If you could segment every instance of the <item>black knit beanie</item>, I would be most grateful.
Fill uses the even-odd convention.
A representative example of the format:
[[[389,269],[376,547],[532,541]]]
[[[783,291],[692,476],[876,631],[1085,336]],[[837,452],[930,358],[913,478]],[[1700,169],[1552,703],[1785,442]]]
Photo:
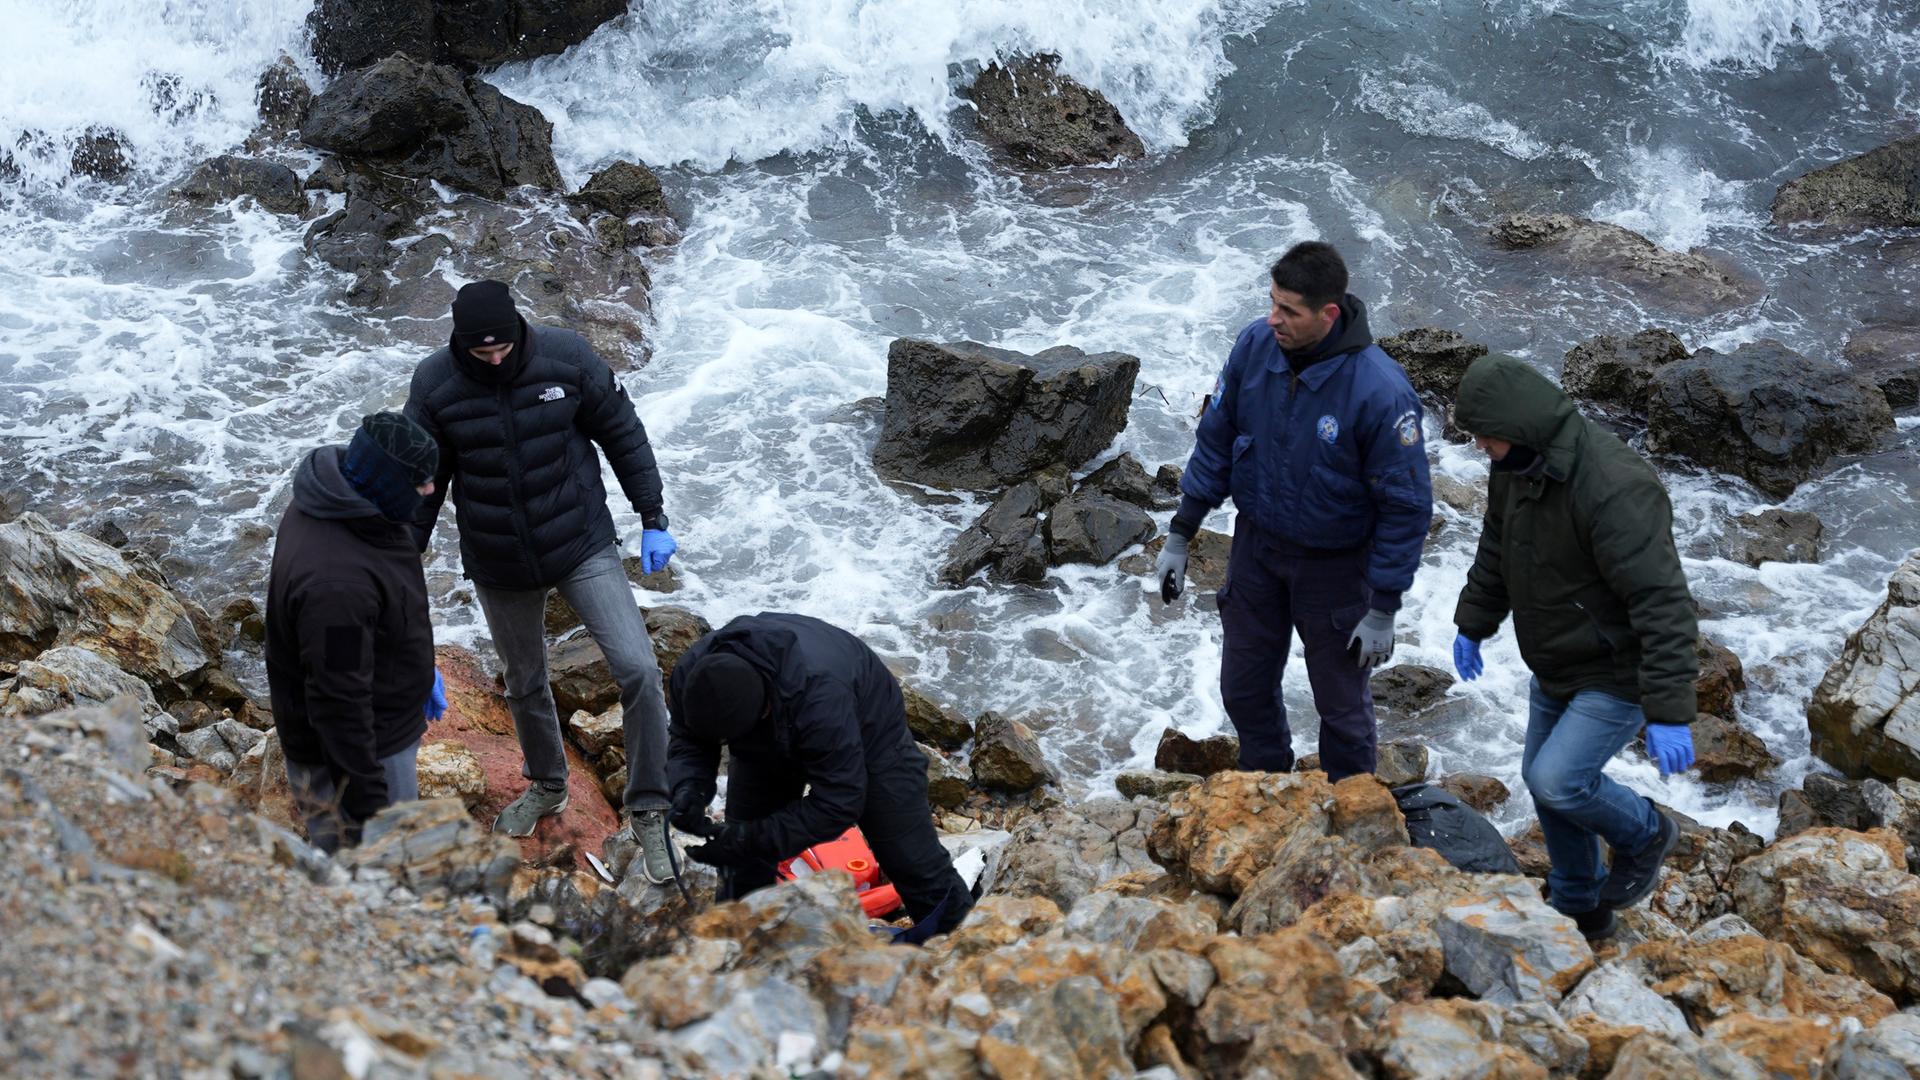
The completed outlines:
[[[439,447],[431,435],[413,421],[398,413],[382,412],[365,416],[341,459],[341,472],[351,486],[379,509],[383,516],[395,521],[410,521],[422,500],[416,488],[435,477],[439,462]]]
[[[511,342],[517,344],[520,338],[521,320],[507,285],[497,280],[480,280],[460,287],[452,306],[453,325],[452,340],[456,348],[463,351]]]
[[[744,735],[761,719],[766,699],[764,679],[758,669],[744,659],[731,653],[715,652],[699,660],[688,673],[688,684],[682,696],[691,725],[704,739],[725,743]]]

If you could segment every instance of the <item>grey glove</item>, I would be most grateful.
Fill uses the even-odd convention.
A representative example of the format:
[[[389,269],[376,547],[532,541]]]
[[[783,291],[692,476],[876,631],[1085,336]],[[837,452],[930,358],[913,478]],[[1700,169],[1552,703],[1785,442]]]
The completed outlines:
[[[1349,652],[1355,652],[1358,666],[1362,668],[1371,669],[1385,663],[1391,656],[1394,650],[1394,613],[1371,609],[1356,627],[1348,645]]]
[[[1160,594],[1163,602],[1171,602],[1182,594],[1189,555],[1189,538],[1169,532],[1155,566],[1155,577],[1160,586]]]

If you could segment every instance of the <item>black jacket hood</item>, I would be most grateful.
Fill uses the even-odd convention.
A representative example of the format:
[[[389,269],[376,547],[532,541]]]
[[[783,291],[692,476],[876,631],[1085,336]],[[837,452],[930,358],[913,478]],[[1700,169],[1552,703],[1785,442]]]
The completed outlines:
[[[338,520],[368,517],[381,518],[380,510],[351,486],[340,470],[342,447],[329,446],[316,449],[307,455],[296,469],[292,490],[293,505],[311,517],[327,520]]]

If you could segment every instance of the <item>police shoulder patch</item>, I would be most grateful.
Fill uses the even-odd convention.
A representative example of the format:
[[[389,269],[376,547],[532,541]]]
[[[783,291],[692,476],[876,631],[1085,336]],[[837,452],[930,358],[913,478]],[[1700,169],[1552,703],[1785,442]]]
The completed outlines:
[[[1418,413],[1414,410],[1407,410],[1394,422],[1398,438],[1401,445],[1409,447],[1419,444],[1421,438],[1421,427]]]
[[[1317,434],[1322,441],[1331,444],[1337,439],[1339,432],[1339,424],[1336,418],[1330,414],[1325,414],[1319,420],[1317,426]]]

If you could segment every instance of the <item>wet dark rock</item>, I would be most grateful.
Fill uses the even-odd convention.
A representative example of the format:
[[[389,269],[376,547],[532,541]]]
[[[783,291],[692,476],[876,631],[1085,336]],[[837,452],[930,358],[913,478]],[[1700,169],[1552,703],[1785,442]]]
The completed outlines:
[[[1737,696],[1747,688],[1743,666],[1735,653],[1702,634],[1696,640],[1696,655],[1699,671],[1696,683],[1697,711],[1730,719],[1734,716]]]
[[[1420,783],[1426,779],[1429,766],[1429,751],[1424,745],[1408,740],[1391,740],[1379,744],[1375,774],[1383,784],[1391,788]]]
[[[328,156],[322,160],[304,180],[303,185],[309,191],[317,190],[343,194],[348,191],[349,172],[339,158]]]
[[[1046,538],[1040,516],[1047,504],[1040,485],[1030,480],[1010,487],[988,510],[950,545],[946,559],[936,576],[942,584],[957,588],[982,568],[988,568],[990,578],[996,582],[1037,584],[1044,581],[1050,562]]]
[[[550,191],[562,182],[551,149],[551,124],[532,107],[513,101],[479,79],[463,79],[454,68],[393,56],[339,78],[315,98],[301,130],[301,141],[372,167],[410,177],[437,180],[452,188],[498,199],[510,188],[530,184]]]
[[[1481,774],[1459,773],[1444,777],[1437,781],[1438,786],[1458,796],[1464,803],[1483,814],[1490,813],[1509,799],[1512,793],[1505,783],[1494,777]]]
[[[1205,777],[1219,772],[1238,769],[1239,740],[1235,736],[1222,734],[1195,740],[1170,727],[1163,732],[1155,751],[1154,768],[1166,772],[1192,774]]]
[[[898,338],[889,348],[886,418],[872,461],[882,477],[941,488],[989,490],[1011,485],[1051,465],[1076,466],[1106,448],[1125,425],[1140,361],[1122,353],[1089,354],[1067,345],[1028,355],[971,342],[944,344]]]
[[[418,60],[451,63],[472,71],[558,53],[590,36],[599,26],[627,11],[627,0],[502,0],[479,6],[457,0],[319,0],[307,20],[314,56],[329,75],[364,66],[398,52]]]
[[[1052,507],[1046,519],[1046,530],[1051,564],[1085,563],[1103,565],[1118,557],[1124,550],[1153,538],[1157,530],[1154,520],[1141,508],[1108,495],[1083,489]]]
[[[316,221],[307,231],[306,246],[318,258],[337,269],[356,275],[359,283],[348,296],[365,306],[373,306],[384,294],[385,272],[398,255],[390,242],[409,231],[423,207],[424,183],[372,177],[357,173],[346,176],[347,203],[344,208]]]
[[[1145,147],[1106,97],[1058,71],[1059,56],[1042,54],[992,62],[961,94],[975,105],[981,138],[1021,168],[1036,169],[1099,164],[1119,159],[1144,157]]]
[[[1456,681],[1454,676],[1438,668],[1412,663],[1401,663],[1377,672],[1370,678],[1369,683],[1376,711],[1414,716],[1440,703]]]
[[[27,502],[25,493],[16,488],[0,489],[0,525],[12,523],[26,511]]]
[[[983,788],[1017,794],[1028,792],[1055,778],[1046,762],[1037,738],[1026,724],[994,712],[986,712],[976,719],[974,745],[970,761],[976,784]]]
[[[1778,766],[1779,762],[1759,738],[1730,719],[1701,713],[1691,727],[1696,753],[1696,770],[1700,779],[1708,783],[1725,783],[1758,777]]]
[[[1776,838],[1781,839],[1811,828],[1839,828],[1863,831],[1871,827],[1872,814],[1863,795],[1861,782],[1814,772],[1805,778],[1800,789],[1783,791],[1780,797],[1780,818]]]
[[[582,209],[607,213],[623,219],[637,214],[668,215],[669,211],[658,177],[644,165],[621,161],[617,161],[593,175],[579,191],[567,197],[569,202]]]
[[[1897,409],[1911,408],[1920,404],[1920,324],[1870,326],[1854,334],[1847,343],[1844,355],[1849,364],[1880,387],[1890,406]]]
[[[1617,408],[1635,415],[1646,415],[1655,374],[1668,364],[1688,358],[1688,351],[1678,337],[1666,329],[1650,328],[1628,337],[1601,335],[1582,342],[1566,352],[1561,380],[1568,393],[1575,398]]]
[[[1781,186],[1772,203],[1771,212],[1775,223],[1814,222],[1826,225],[1871,228],[1896,228],[1920,226],[1920,136],[1911,136],[1800,176]]]
[[[1123,798],[1165,799],[1200,782],[1203,778],[1194,773],[1169,772],[1156,770],[1122,773],[1116,779],[1116,788]]]
[[[941,704],[910,686],[903,684],[901,688],[905,704],[908,725],[915,738],[946,750],[958,749],[974,737],[974,725],[956,711]]]
[[[1080,482],[1078,490],[1087,493],[1097,493],[1145,509],[1157,509],[1165,499],[1156,489],[1155,479],[1149,476],[1139,461],[1130,453],[1123,453],[1093,471]],[[1176,477],[1174,484],[1177,493],[1177,481]]]
[[[1489,234],[1496,245],[1506,250],[1540,252],[1568,265],[1575,271],[1615,280],[1670,308],[1700,314],[1744,305],[1760,298],[1764,290],[1756,281],[1698,253],[1681,253],[1662,248],[1642,236],[1619,226],[1564,214],[1516,213],[1496,223]]]
[[[1814,692],[1807,711],[1812,752],[1849,777],[1920,778],[1920,724],[1915,723],[1915,710],[1920,707],[1920,657],[1916,657],[1915,639],[1920,636],[1920,555],[1910,556],[1890,577],[1887,600],[1852,634]]]
[[[1818,516],[1810,512],[1770,509],[1751,514],[1738,515],[1730,521],[1728,535],[1724,538],[1722,551],[1726,558],[1755,568],[1766,562],[1815,563],[1819,561],[1824,527]]]
[[[222,203],[250,195],[263,208],[276,213],[299,214],[307,209],[307,198],[298,175],[286,166],[263,160],[223,154],[204,162],[184,181],[174,188],[174,194],[183,200],[199,203]]]
[[[1652,453],[1682,455],[1703,466],[1743,477],[1772,497],[1783,498],[1822,469],[1833,456],[1869,451],[1894,429],[1892,415],[1882,392],[1862,375],[1833,363],[1806,357],[1773,340],[1761,340],[1724,355],[1708,348],[1658,370],[1650,399],[1648,445]]]
[[[921,743],[919,747],[928,760],[928,798],[933,807],[949,810],[959,809],[971,794],[972,774],[966,766],[954,763],[936,748]]]
[[[1153,482],[1156,509],[1170,509],[1177,505],[1182,499],[1181,483],[1183,476],[1183,467],[1165,463],[1156,471]]]
[[[123,134],[108,128],[95,126],[87,129],[75,143],[70,160],[70,169],[75,174],[108,181],[120,179],[132,170],[132,162]]]
[[[1434,328],[1417,328],[1379,340],[1377,344],[1404,369],[1416,391],[1432,401],[1451,401],[1468,366],[1475,360],[1489,353],[1487,345],[1471,341],[1458,331]]]
[[[299,129],[313,100],[313,91],[291,57],[283,56],[262,73],[256,83],[256,101],[262,123],[277,133],[289,133]]]
[[[599,647],[588,634],[581,633],[553,645],[549,653],[549,673],[552,691],[560,716],[566,717],[581,709],[597,715],[619,703],[620,690]],[[664,605],[644,610],[648,631],[663,678],[670,675],[675,663],[691,644],[713,629],[704,618],[684,608]]]

